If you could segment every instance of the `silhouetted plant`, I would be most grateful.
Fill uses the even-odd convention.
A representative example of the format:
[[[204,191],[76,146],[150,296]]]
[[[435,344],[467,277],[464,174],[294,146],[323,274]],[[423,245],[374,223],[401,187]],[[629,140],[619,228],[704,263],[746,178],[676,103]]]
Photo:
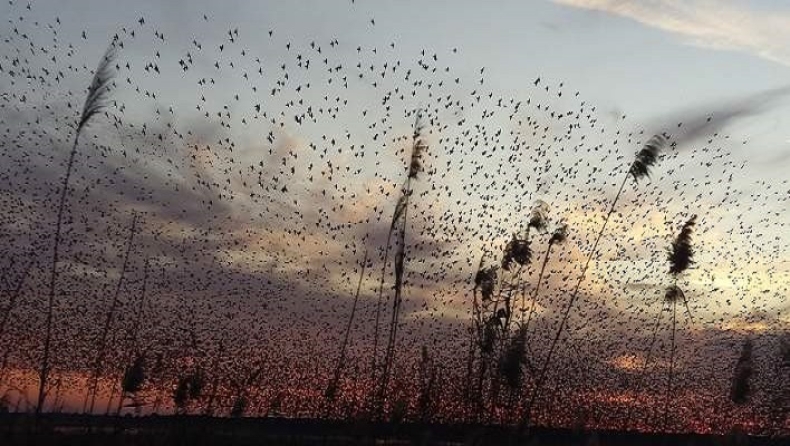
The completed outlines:
[[[553,246],[563,243],[567,238],[567,225],[563,223],[555,228],[548,242],[548,245],[542,262],[540,271],[531,298],[531,304],[529,309],[526,323],[524,323],[523,319],[525,311],[525,303],[523,297],[525,293],[522,292],[522,302],[521,321],[524,328],[522,332],[525,337],[527,337],[530,323],[536,307],[540,288],[551,251]]]
[[[664,415],[664,423],[666,428],[668,424],[669,410],[674,373],[675,359],[675,344],[677,316],[677,302],[683,302],[689,312],[689,317],[691,317],[685,294],[682,289],[678,287],[677,282],[679,275],[686,271],[693,263],[693,249],[691,243],[691,234],[696,222],[697,215],[692,215],[682,227],[680,232],[673,242],[668,252],[669,272],[672,277],[673,282],[667,289],[665,295],[665,301],[672,305],[672,324],[670,354],[670,363],[668,376],[666,400]]]
[[[590,263],[597,253],[598,245],[604,233],[611,216],[629,178],[633,178],[636,183],[642,178],[649,177],[650,169],[657,161],[659,152],[668,144],[666,138],[661,135],[653,135],[637,154],[622,182],[605,218],[601,229],[598,233],[586,260],[576,285],[563,314],[544,361],[538,373],[538,377],[521,418],[520,429],[526,428],[531,418],[534,405],[546,380],[548,368],[551,363],[558,342],[564,331],[571,312],[578,298],[581,285],[584,281]]]
[[[523,366],[527,364],[526,327],[524,323],[525,303],[525,287],[522,282],[522,272],[532,259],[530,230],[534,229],[545,231],[548,221],[549,204],[541,200],[536,200],[527,218],[526,228],[523,232],[513,234],[512,239],[505,245],[499,265],[485,266],[485,254],[481,259],[475,274],[475,286],[473,290],[473,318],[479,352],[476,392],[478,417],[481,412],[485,383],[488,376],[490,392],[490,415],[494,415],[497,406],[502,379],[510,392],[510,402],[509,407],[513,408],[513,400],[523,382]],[[512,332],[512,318],[518,292],[521,292],[521,320],[516,331]],[[564,240],[566,236],[566,227],[560,226],[550,238],[548,250],[554,244]],[[503,271],[502,277],[498,277],[499,270]],[[548,251],[543,266],[544,270],[548,255]]]
[[[696,215],[693,215],[683,226],[677,237],[673,242],[671,247],[668,251],[668,257],[670,265],[669,273],[675,277],[685,271],[693,262],[693,256],[694,252],[691,243],[691,236],[693,228],[696,223]]]
[[[11,404],[10,400],[7,393],[3,394],[0,398],[0,414],[7,414],[10,412]]]
[[[47,382],[50,372],[50,354],[54,306],[56,294],[61,237],[63,218],[70,180],[77,150],[79,138],[83,130],[97,114],[104,110],[108,102],[111,82],[114,75],[113,64],[116,54],[116,41],[113,41],[101,60],[90,85],[76,129],[74,141],[66,167],[66,171],[61,188],[55,227],[53,255],[53,259],[51,264],[45,327],[45,334],[41,366],[39,373],[39,387],[35,414],[37,418],[42,412],[46,396]]]
[[[139,354],[135,359],[133,363],[126,367],[121,382],[121,393],[115,415],[120,414],[123,407],[123,403],[130,394],[133,397],[142,389],[146,379],[145,370],[145,358],[144,354]]]
[[[406,180],[401,190],[401,195],[396,206],[390,228],[390,236],[395,235],[394,282],[394,292],[388,339],[382,373],[377,394],[377,410],[379,414],[383,413],[388,384],[395,357],[398,329],[400,322],[400,312],[402,301],[403,282],[406,253],[406,231],[410,198],[413,194],[412,185],[412,180],[416,180],[418,175],[422,170],[422,158],[428,147],[423,135],[424,129],[421,111],[416,111],[412,138],[413,142]],[[388,259],[384,259],[384,268]],[[389,236],[387,242],[389,246],[390,241]],[[382,274],[382,284],[385,279]]]
[[[520,238],[514,233],[512,238],[508,243],[505,248],[502,260],[502,269],[506,271],[510,271],[511,267],[514,262],[520,266],[528,264],[531,260],[532,253],[530,247],[529,240]]]
[[[176,408],[176,412],[183,415],[188,409],[190,402],[199,400],[202,396],[205,385],[205,377],[201,369],[198,368],[189,374],[178,378],[173,394],[173,401]]]
[[[674,342],[676,327],[676,304],[683,302],[690,320],[694,320],[688,305],[688,301],[684,292],[677,284],[679,275],[693,264],[693,248],[691,244],[691,236],[693,228],[696,223],[696,216],[692,216],[682,227],[680,232],[670,245],[668,252],[669,273],[672,277],[672,283],[665,290],[661,308],[657,314],[653,326],[651,339],[647,347],[647,352],[640,371],[640,378],[635,387],[636,391],[641,387],[646,377],[647,369],[653,357],[653,349],[658,337],[658,330],[661,324],[663,313],[671,310],[672,316],[671,369],[674,369]],[[629,406],[625,421],[626,427],[631,419],[633,407]],[[666,409],[668,412],[669,397],[668,392],[666,403]]]
[[[189,376],[189,399],[196,400],[200,398],[203,394],[205,386],[205,375],[201,369],[197,369],[196,371]]]
[[[270,402],[268,407],[264,416],[276,416],[280,415],[284,396],[283,392],[278,392]]]
[[[436,371],[426,346],[422,346],[420,360],[418,376],[419,381],[418,388],[419,393],[418,395],[417,408],[419,416],[419,420],[424,423],[432,421],[434,390],[436,383]]]
[[[481,259],[474,277],[473,300],[472,308],[473,330],[475,337],[474,343],[478,353],[476,383],[468,383],[469,387],[474,390],[470,392],[470,401],[474,406],[474,410],[479,416],[484,408],[484,389],[489,370],[496,372],[495,352],[505,325],[506,313],[499,305],[501,299],[500,292],[497,288],[499,267],[498,265],[485,266],[486,255],[484,254]],[[473,374],[469,373],[470,380]]]
[[[90,395],[90,405],[87,411],[93,413],[96,396],[98,392],[98,381],[101,376],[103,364],[106,353],[108,336],[111,330],[113,320],[119,301],[120,293],[123,286],[129,260],[132,249],[137,223],[138,214],[133,214],[130,232],[123,260],[122,266],[110,306],[108,310],[103,328],[101,333],[95,361],[92,373],[92,382],[89,388],[88,395]]]
[[[141,390],[146,378],[145,375],[145,356],[141,353],[128,368],[125,370],[122,381],[122,390],[126,393],[136,393]]]
[[[324,393],[326,404],[326,414],[330,413],[337,394],[338,387],[342,372],[345,364],[346,352],[352,326],[354,319],[363,281],[368,259],[366,249],[364,253],[358,282],[351,310],[341,346],[336,366],[332,377]]]
[[[513,262],[521,266],[529,264],[532,257],[532,251],[530,245],[530,230],[533,229],[544,231],[547,223],[547,215],[549,211],[549,205],[545,202],[541,200],[536,200],[530,211],[525,231],[523,236],[514,233],[512,238],[508,243],[505,248],[502,260],[502,269],[509,271]]]
[[[548,222],[549,205],[544,201],[539,199],[534,202],[530,212],[527,227],[527,237],[529,234],[530,229],[535,229],[539,231],[544,231]]]
[[[526,328],[522,327],[508,339],[508,342],[499,361],[499,373],[504,379],[507,386],[512,390],[518,389],[521,387],[523,375],[523,369],[526,363],[527,358],[526,353],[526,335],[523,333]]]
[[[751,385],[750,381],[753,373],[753,362],[752,358],[753,344],[751,339],[746,339],[743,344],[740,356],[736,364],[730,396],[731,400],[736,404],[741,405],[748,403],[751,391]]]
[[[408,401],[404,398],[398,398],[394,403],[391,411],[389,419],[390,423],[398,424],[404,422],[408,414]]]
[[[481,264],[475,276],[475,287],[473,291],[474,293],[479,289],[483,300],[488,301],[492,299],[497,278],[497,266],[482,267],[483,258],[481,258]]]
[[[481,349],[483,353],[489,354],[494,352],[495,345],[501,324],[499,316],[495,314],[490,316],[486,321],[481,345]]]
[[[666,144],[666,138],[661,135],[654,135],[637,154],[628,172],[633,176],[636,181],[644,177],[650,178],[650,169],[657,161],[660,152]]]
[[[179,378],[173,393],[173,401],[176,408],[176,413],[185,413],[189,399],[190,376],[185,376]]]
[[[231,379],[231,383],[232,387],[236,393],[230,415],[233,417],[241,417],[249,408],[251,400],[250,393],[250,388],[256,385],[259,378],[264,371],[264,366],[258,365],[247,372],[240,381]]]
[[[239,418],[243,416],[246,411],[249,404],[248,400],[246,396],[241,395],[235,398],[230,412],[230,416],[234,418]]]
[[[126,358],[126,364],[136,364],[138,359],[143,358],[142,354],[138,352],[138,338],[144,311],[144,307],[146,303],[146,296],[148,284],[150,260],[147,256],[144,262],[142,284],[140,293],[140,297],[129,333],[128,344],[129,352]],[[119,402],[118,413],[120,413],[125,395],[128,392],[123,389],[123,378],[122,380],[121,397]]]

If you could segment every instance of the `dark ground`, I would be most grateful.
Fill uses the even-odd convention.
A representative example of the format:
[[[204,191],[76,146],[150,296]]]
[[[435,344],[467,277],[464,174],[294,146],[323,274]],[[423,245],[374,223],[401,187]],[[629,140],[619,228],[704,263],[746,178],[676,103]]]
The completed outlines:
[[[533,429],[529,437],[516,439],[510,429],[467,425],[445,425],[401,424],[307,420],[242,418],[236,419],[189,416],[171,417],[112,417],[57,414],[41,416],[38,431],[33,431],[34,421],[30,415],[0,414],[0,446],[35,445],[71,446],[184,445],[220,445],[224,446],[283,445],[325,446],[348,445],[491,445],[568,446],[578,445],[625,446],[667,446],[671,445],[718,446],[790,446],[790,437],[776,438],[749,437],[741,435],[720,436],[700,435],[664,435],[618,432],[588,432],[552,429]]]

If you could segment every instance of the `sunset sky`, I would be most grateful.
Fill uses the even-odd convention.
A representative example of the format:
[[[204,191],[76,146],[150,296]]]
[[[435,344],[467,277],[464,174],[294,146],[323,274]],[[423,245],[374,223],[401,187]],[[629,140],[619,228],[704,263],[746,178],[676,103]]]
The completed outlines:
[[[114,295],[120,302],[112,315],[108,375],[118,376],[128,355],[142,289],[147,291],[137,342],[164,356],[174,370],[198,362],[236,379],[258,363],[277,371],[260,386],[319,396],[337,358],[365,250],[369,257],[351,337],[348,382],[367,374],[384,249],[410,152],[414,110],[425,110],[426,157],[411,198],[406,238],[406,283],[398,371],[405,383],[423,345],[454,374],[465,367],[474,275],[481,258],[493,265],[512,234],[522,229],[535,199],[549,203],[550,228],[567,222],[570,238],[551,254],[530,350],[536,361],[544,354],[594,239],[633,157],[652,134],[665,133],[672,143],[644,181],[628,181],[589,270],[559,350],[551,382],[575,403],[547,409],[541,415],[567,423],[579,401],[597,401],[615,408],[594,419],[599,425],[616,424],[619,404],[662,408],[671,326],[665,313],[645,388],[636,387],[669,278],[665,253],[684,222],[696,213],[695,265],[678,280],[689,299],[689,311],[678,309],[677,361],[678,413],[695,415],[677,429],[728,429],[727,421],[703,422],[717,404],[725,404],[741,343],[753,338],[757,365],[754,406],[727,408],[726,416],[768,423],[762,402],[770,400],[779,338],[790,329],[790,8],[784,1],[679,0],[429,1],[318,0],[314,1],[13,1],[0,5],[8,24],[0,29],[0,290],[10,322],[1,331],[7,367],[20,382],[3,385],[33,390],[41,348],[57,198],[85,93],[93,71],[116,34],[119,42],[109,106],[81,133],[68,203],[55,325],[55,373],[63,377],[66,408],[81,409],[84,380]],[[533,290],[548,237],[534,236],[534,262],[523,272],[527,289]],[[139,215],[126,270],[121,273],[133,214]],[[18,278],[25,284],[13,306],[8,305]],[[387,264],[385,294],[391,294],[393,267]],[[640,391],[660,401],[638,400]]]

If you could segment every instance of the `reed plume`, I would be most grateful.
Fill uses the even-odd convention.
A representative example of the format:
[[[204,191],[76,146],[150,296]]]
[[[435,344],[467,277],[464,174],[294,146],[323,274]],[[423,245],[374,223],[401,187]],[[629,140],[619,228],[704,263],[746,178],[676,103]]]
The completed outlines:
[[[527,264],[531,261],[532,255],[529,240],[520,238],[514,233],[512,239],[507,244],[505,248],[501,263],[502,269],[506,271],[510,271],[511,267],[514,262],[520,266]]]
[[[549,211],[549,205],[544,201],[540,200],[536,200],[529,212],[526,228],[523,236],[514,233],[512,238],[505,247],[501,265],[505,271],[510,271],[511,267],[514,262],[520,266],[523,266],[530,263],[532,258],[532,251],[530,245],[530,229],[545,230],[547,222],[547,215]]]
[[[483,390],[487,371],[492,370],[489,376],[491,391],[490,398],[491,416],[494,416],[498,401],[502,379],[510,392],[510,407],[522,382],[523,368],[526,362],[526,332],[524,324],[525,294],[524,287],[521,282],[521,272],[532,260],[530,229],[545,231],[547,224],[548,204],[541,200],[536,200],[529,213],[525,230],[513,234],[504,248],[499,266],[484,267],[485,254],[481,259],[474,279],[475,285],[473,289],[473,320],[477,335],[477,346],[480,352],[477,387],[478,400],[482,401]],[[517,332],[511,333],[511,324],[518,290],[522,290],[521,305],[521,319]],[[564,227],[552,237],[551,244],[564,239],[565,233]],[[497,277],[499,269],[505,272],[498,282]],[[484,407],[480,403],[478,410]]]
[[[670,266],[669,273],[674,276],[681,274],[693,264],[693,256],[694,252],[691,243],[691,235],[696,222],[697,215],[693,215],[683,226],[676,239],[674,240],[668,253],[668,257]]]
[[[681,288],[677,285],[678,277],[694,263],[693,258],[694,251],[690,241],[693,229],[696,224],[697,215],[692,215],[683,225],[679,233],[672,243],[668,252],[669,272],[674,282],[665,291],[665,301],[672,305],[672,326],[670,348],[670,360],[664,416],[665,430],[668,425],[669,417],[669,410],[674,373],[676,340],[677,306],[678,302],[683,302],[690,317],[691,315],[685,294]]]
[[[649,178],[650,174],[650,169],[657,161],[660,152],[667,143],[666,137],[657,134],[650,138],[643,148],[638,152],[628,172],[634,177],[635,181],[639,181],[640,179],[645,177]]]
[[[531,227],[539,231],[544,231],[548,222],[549,205],[545,201],[538,199],[534,203],[530,211],[527,227],[527,235]]]
[[[485,255],[481,259],[479,266],[474,278],[475,286],[472,293],[476,296],[477,291],[479,290],[483,301],[489,300],[492,298],[497,279],[497,267],[495,266],[483,267]]]
[[[67,164],[66,171],[61,188],[55,227],[53,255],[50,273],[48,300],[45,327],[45,335],[41,367],[39,371],[39,383],[38,394],[35,412],[36,420],[41,414],[46,397],[48,379],[51,369],[50,361],[54,305],[57,287],[58,269],[63,218],[68,191],[79,139],[83,131],[93,118],[105,109],[108,103],[113,78],[115,74],[113,64],[116,57],[116,41],[114,40],[104,55],[95,73],[89,88],[76,129],[74,140]]]

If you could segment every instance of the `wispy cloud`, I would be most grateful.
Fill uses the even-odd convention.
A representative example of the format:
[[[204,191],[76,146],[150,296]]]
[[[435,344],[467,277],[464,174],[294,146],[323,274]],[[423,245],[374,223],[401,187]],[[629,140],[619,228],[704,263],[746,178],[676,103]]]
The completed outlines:
[[[784,11],[757,10],[744,2],[735,3],[728,0],[552,0],[556,3],[568,6],[598,11],[631,19],[645,25],[683,36],[685,42],[692,45],[713,49],[746,52],[790,67],[790,10]]]

